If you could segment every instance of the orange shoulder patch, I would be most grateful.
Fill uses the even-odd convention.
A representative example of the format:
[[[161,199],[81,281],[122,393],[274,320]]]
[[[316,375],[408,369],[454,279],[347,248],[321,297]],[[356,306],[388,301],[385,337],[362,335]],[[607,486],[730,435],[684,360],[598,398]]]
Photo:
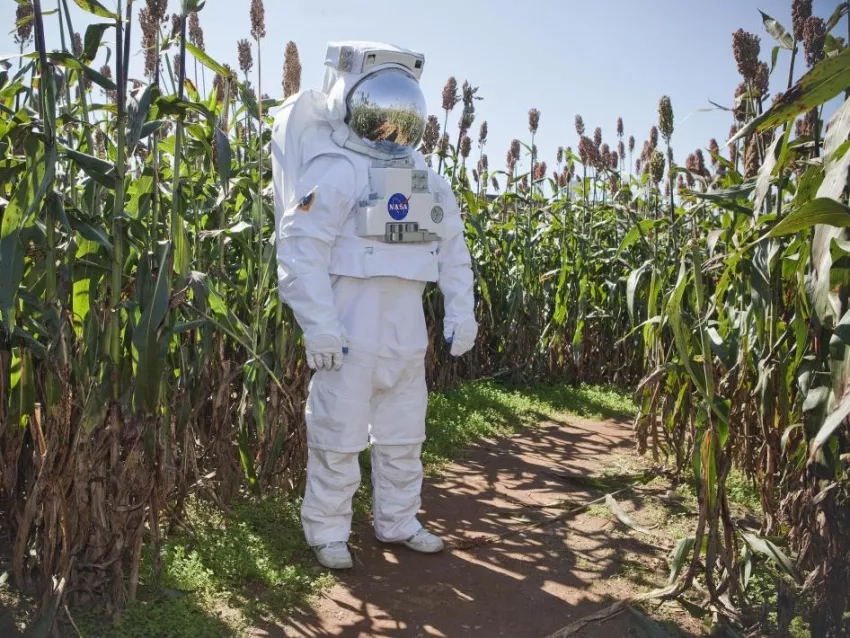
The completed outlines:
[[[301,198],[297,207],[296,210],[304,212],[309,212],[310,209],[315,201],[315,188],[308,193],[308,194]]]

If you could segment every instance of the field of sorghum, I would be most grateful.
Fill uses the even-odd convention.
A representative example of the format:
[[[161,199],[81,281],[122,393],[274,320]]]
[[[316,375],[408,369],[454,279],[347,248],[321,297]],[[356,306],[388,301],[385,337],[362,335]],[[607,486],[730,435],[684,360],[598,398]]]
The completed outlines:
[[[679,162],[670,149],[674,130],[673,104],[660,98],[657,123],[640,147],[618,120],[614,139],[576,117],[577,142],[560,150],[550,165],[535,152],[540,112],[530,110],[528,141],[514,140],[501,170],[487,156],[487,122],[478,123],[476,87],[450,79],[442,95],[443,113],[430,117],[422,149],[459,192],[475,264],[481,333],[478,349],[455,363],[440,344],[440,296],[429,291],[425,301],[435,347],[427,362],[432,389],[445,389],[460,380],[487,377],[518,383],[542,380],[617,384],[635,389],[641,413],[635,423],[639,447],[699,486],[698,528],[676,548],[670,597],[697,586],[713,609],[748,628],[758,613],[746,587],[755,562],[772,559],[787,576],[776,587],[808,597],[804,613],[818,636],[850,632],[850,427],[850,259],[848,189],[850,95],[850,48],[838,32],[849,21],[846,1],[830,16],[812,16],[812,0],[793,0],[791,29],[764,15],[764,35],[736,32],[732,44],[742,80],[729,101],[730,134]],[[302,406],[308,380],[297,327],[276,294],[268,146],[273,109],[301,85],[297,47],[289,42],[280,99],[271,98],[250,80],[265,32],[262,0],[253,0],[251,37],[237,43],[239,72],[205,54],[199,0],[186,0],[169,19],[166,0],[118,0],[113,11],[95,0],[74,0],[97,18],[82,36],[74,30],[67,0],[47,12],[38,0],[17,0],[19,56],[0,63],[0,122],[0,500],[15,586],[38,595],[44,614],[54,614],[62,600],[107,606],[116,616],[137,591],[143,547],[154,555],[189,494],[199,491],[222,505],[242,491],[298,493],[305,463]],[[761,492],[762,529],[749,529],[731,517],[725,480],[733,467],[745,473]],[[767,83],[776,55],[792,57],[787,92],[770,97]],[[146,52],[145,78],[128,78],[128,57],[141,46]],[[115,41],[111,66],[90,67],[105,40]],[[62,21],[62,42],[44,42],[46,19]],[[836,99],[839,109],[825,122],[822,106]]]

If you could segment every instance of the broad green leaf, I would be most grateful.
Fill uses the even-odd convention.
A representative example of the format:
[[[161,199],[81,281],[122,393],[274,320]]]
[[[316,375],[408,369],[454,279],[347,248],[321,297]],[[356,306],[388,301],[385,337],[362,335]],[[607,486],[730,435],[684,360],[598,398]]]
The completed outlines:
[[[169,243],[164,241],[162,254],[159,260],[157,277],[153,292],[146,301],[146,306],[142,308],[142,316],[133,331],[133,342],[138,354],[138,365],[135,377],[135,390],[136,404],[149,414],[155,414],[158,408],[162,374],[166,363],[167,349],[160,339],[160,330],[169,309],[170,286]]]
[[[850,226],[850,207],[844,205],[834,199],[819,197],[802,206],[791,213],[770,230],[766,237],[778,237],[797,233],[820,224],[842,228]]]
[[[850,413],[850,391],[847,391],[842,399],[832,412],[828,416],[811,444],[810,458],[814,459],[818,451],[825,445],[827,441],[844,422]]]
[[[833,30],[844,16],[848,14],[848,9],[850,9],[850,3],[843,1],[838,4],[838,5],[828,20],[826,26],[826,31],[828,32]]]
[[[127,139],[127,149],[128,155],[133,153],[141,137],[144,125],[151,105],[153,85],[147,85],[139,98],[131,95],[127,105],[128,116]]]
[[[668,584],[673,584],[682,572],[684,568],[685,562],[690,552],[695,547],[695,537],[688,537],[678,540],[671,554],[671,571],[668,580]]]
[[[651,263],[647,262],[640,267],[633,270],[629,275],[627,282],[627,307],[631,323],[634,325],[635,321],[635,305],[637,288],[643,274],[651,267]]]
[[[41,205],[55,174],[54,154],[46,152],[44,145],[36,137],[30,137],[25,141],[28,169],[23,178],[18,184],[4,212],[0,226],[0,322],[6,323],[12,331],[15,327],[14,308],[19,286],[24,275],[24,258],[26,250],[24,231],[35,223],[34,211]]]
[[[761,209],[770,186],[771,180],[779,158],[780,149],[780,145],[790,134],[790,126],[785,136],[779,134],[779,131],[774,131],[774,138],[770,146],[766,152],[765,160],[759,170],[755,190],[755,197],[753,209],[756,215],[761,214]]]
[[[101,73],[84,64],[78,60],[70,53],[54,51],[49,53],[50,60],[56,64],[81,73],[87,78],[105,90],[111,91],[117,89],[117,85]]]
[[[790,89],[784,93],[761,115],[753,119],[740,129],[733,137],[728,140],[727,145],[749,136],[758,131],[763,131],[778,126],[795,119],[799,116],[829,101],[843,91],[850,83],[850,47],[846,47],[839,55],[822,60],[811,69]]]
[[[231,173],[232,154],[229,140],[220,127],[216,126],[214,130],[214,143],[217,149],[218,167],[218,175],[223,187],[230,181]]]
[[[116,21],[120,19],[119,15],[106,9],[98,0],[73,0],[77,5],[85,11],[99,17],[111,19]]]
[[[795,580],[799,584],[803,584],[803,579],[791,560],[773,543],[769,539],[762,538],[750,533],[742,532],[742,537],[753,551],[760,553],[771,560],[781,569]]]
[[[761,10],[760,11],[765,28],[770,35],[778,42],[780,46],[788,50],[793,50],[794,46],[794,38],[779,22]]]
[[[115,27],[114,23],[92,23],[87,27],[85,37],[83,54],[81,62],[88,65],[96,58],[104,35],[107,30]]]
[[[187,40],[185,43],[186,50],[194,56],[201,64],[209,69],[223,78],[229,78],[232,74],[225,67],[214,60],[206,53]]]
[[[647,233],[655,226],[656,226],[660,223],[655,220],[642,220],[628,231],[622,241],[618,249],[617,254],[618,256],[641,238],[645,237]]]
[[[99,184],[113,191],[117,182],[116,177],[115,164],[101,159],[95,156],[89,155],[69,148],[63,149],[63,154],[73,161],[90,177]]]
[[[841,200],[846,186],[850,169],[850,143],[847,138],[850,134],[850,98],[843,103],[830,120],[828,129],[824,139],[824,177],[816,196]]]

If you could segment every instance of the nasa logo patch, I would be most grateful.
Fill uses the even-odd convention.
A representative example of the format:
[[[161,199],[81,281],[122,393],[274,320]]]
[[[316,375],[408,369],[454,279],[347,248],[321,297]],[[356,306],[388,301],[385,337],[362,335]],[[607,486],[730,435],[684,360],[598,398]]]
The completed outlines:
[[[434,206],[431,211],[431,219],[435,224],[439,224],[443,220],[444,214],[443,209],[439,206]]]
[[[406,218],[409,212],[409,202],[407,197],[400,193],[396,193],[389,198],[387,207],[390,216],[396,221],[400,221]]]

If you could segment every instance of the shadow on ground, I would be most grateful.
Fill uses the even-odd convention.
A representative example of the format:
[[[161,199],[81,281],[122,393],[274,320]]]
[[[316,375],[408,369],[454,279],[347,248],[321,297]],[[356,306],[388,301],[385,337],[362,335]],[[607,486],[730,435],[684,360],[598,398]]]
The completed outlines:
[[[632,593],[631,587],[654,588],[658,582],[641,581],[640,573],[667,569],[657,549],[624,534],[612,534],[611,517],[583,515],[468,550],[450,550],[436,556],[419,556],[402,547],[387,547],[376,542],[366,521],[359,526],[351,547],[356,551],[356,567],[311,605],[302,607],[280,626],[262,628],[270,636],[545,636]],[[597,475],[605,471],[617,472],[617,464],[631,452],[630,429],[621,422],[595,422],[574,416],[563,423],[551,422],[499,441],[475,446],[460,463],[449,465],[439,478],[425,482],[421,520],[451,544],[500,534],[529,522],[552,516],[604,494],[557,475]],[[584,629],[582,636],[644,636],[628,615],[621,615],[606,623]],[[629,500],[628,491],[618,498],[625,507]],[[632,570],[628,580],[617,578],[625,571]],[[639,507],[631,513],[639,519]]]

